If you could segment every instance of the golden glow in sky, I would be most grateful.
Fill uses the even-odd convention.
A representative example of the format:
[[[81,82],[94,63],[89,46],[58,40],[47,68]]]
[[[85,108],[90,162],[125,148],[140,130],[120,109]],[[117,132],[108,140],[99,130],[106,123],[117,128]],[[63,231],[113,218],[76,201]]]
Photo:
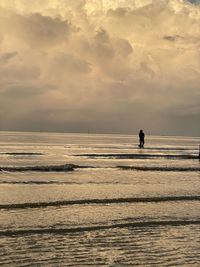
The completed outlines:
[[[1,105],[0,116],[2,129],[25,130],[37,130],[41,129],[55,131],[87,131],[88,126],[96,132],[110,132],[137,133],[140,128],[146,129],[153,133],[191,135],[199,135],[200,97],[200,4],[184,0],[54,0],[0,0],[0,83]]]

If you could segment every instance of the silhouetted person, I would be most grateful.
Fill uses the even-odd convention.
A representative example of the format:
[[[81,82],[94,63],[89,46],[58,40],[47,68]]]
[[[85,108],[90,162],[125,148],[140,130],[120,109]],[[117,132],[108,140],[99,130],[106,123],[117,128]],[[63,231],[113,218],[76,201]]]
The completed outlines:
[[[140,130],[139,135],[139,140],[140,142],[139,147],[144,147],[144,143],[146,143],[144,141],[145,135],[143,131],[144,130]]]

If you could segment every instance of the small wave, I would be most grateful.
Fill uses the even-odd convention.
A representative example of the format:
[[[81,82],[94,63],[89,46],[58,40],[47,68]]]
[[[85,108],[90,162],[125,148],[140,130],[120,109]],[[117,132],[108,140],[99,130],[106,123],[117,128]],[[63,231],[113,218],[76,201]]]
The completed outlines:
[[[0,167],[0,171],[17,172],[35,171],[46,172],[52,172],[50,171],[57,172],[61,172],[72,171],[76,168],[79,167],[73,164],[64,164],[66,165],[61,165],[37,166],[28,166],[10,167]]]
[[[126,159],[146,159],[157,158],[174,159],[197,159],[199,158],[198,155],[180,155],[166,154],[168,155],[160,154],[80,154],[74,156],[82,157],[97,158],[101,158]]]
[[[195,225],[200,224],[200,220],[172,220],[170,221],[156,221],[136,222],[120,223],[114,224],[102,225],[88,226],[84,227],[62,228],[50,228],[30,229],[8,230],[1,230],[0,232],[0,236],[19,236],[23,235],[44,234],[64,234],[80,232],[99,231],[108,229],[123,228],[141,228],[167,226],[172,226],[177,227],[175,226]]]
[[[0,205],[0,209],[16,209],[37,208],[56,207],[61,206],[78,205],[99,204],[105,204],[103,205],[110,204],[135,203],[158,202],[186,201],[200,201],[200,196],[163,196],[159,197],[147,197],[129,198],[99,199],[93,199],[73,200],[69,200],[50,202],[42,202],[28,203],[8,204],[2,204]]]
[[[29,155],[27,156],[32,155],[30,156],[35,155],[37,155],[35,156],[40,155],[45,155],[42,153],[28,152],[3,152],[1,153],[0,154],[1,155],[14,155],[19,156],[17,155],[22,156],[20,155],[24,156],[22,155]]]
[[[69,184],[76,185],[88,185],[92,184],[97,185],[105,185],[122,184],[130,184],[130,183],[114,181],[110,182],[103,181],[87,181],[89,182],[81,181],[52,181],[33,181],[6,181],[2,180],[4,181],[0,181],[0,184],[8,184],[13,185],[18,184],[29,185],[33,184],[40,185],[52,185],[50,184],[63,185]]]
[[[30,172],[28,171],[37,172],[62,172],[73,171],[76,169],[119,169],[126,170],[147,171],[165,171],[184,172],[193,172],[200,171],[200,167],[180,167],[172,166],[174,167],[162,166],[128,166],[124,165],[103,167],[99,166],[86,166],[88,165],[82,166],[71,164],[65,164],[63,165],[58,165],[38,166],[10,166],[0,167],[0,172]]]
[[[154,171],[173,172],[195,172],[200,171],[200,167],[180,167],[172,166],[174,167],[164,166],[117,166],[117,168],[119,168],[123,170],[128,170],[145,171]]]
[[[40,185],[45,185],[56,184],[60,185],[65,184],[84,184],[82,183],[72,182],[56,181],[0,181],[0,184],[13,184],[11,185],[20,184],[29,185],[33,184]]]

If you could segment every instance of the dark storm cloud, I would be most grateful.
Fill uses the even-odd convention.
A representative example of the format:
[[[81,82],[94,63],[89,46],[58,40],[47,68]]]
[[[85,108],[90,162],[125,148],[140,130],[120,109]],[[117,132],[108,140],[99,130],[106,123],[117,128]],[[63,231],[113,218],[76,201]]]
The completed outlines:
[[[20,85],[12,85],[14,86],[9,86],[6,90],[2,92],[1,96],[11,98],[17,99],[18,98],[23,98],[32,97],[36,95],[41,94],[44,92],[43,88],[30,86]]]
[[[189,2],[193,4],[200,4],[200,0],[186,0]]]
[[[76,75],[82,73],[86,73],[90,72],[91,68],[89,63],[74,56],[70,54],[64,53],[59,53],[61,54],[57,54],[56,57],[54,57],[52,61],[53,67],[57,67],[59,71],[63,73],[64,72],[69,74],[70,72],[71,74],[75,73]]]
[[[173,36],[164,36],[163,39],[173,42],[174,42],[180,39],[181,37],[177,35]]]
[[[56,43],[59,42],[67,40],[69,35],[72,30],[71,25],[67,22],[69,21],[62,21],[61,19],[57,18],[52,18],[48,16],[43,16],[40,14],[31,14],[30,16],[24,17],[16,16],[14,21],[19,27],[23,37],[27,40],[29,40],[31,44],[36,45],[41,44],[48,45],[46,46],[51,45],[56,42]]]
[[[19,66],[13,65],[5,65],[7,66],[0,67],[1,77],[2,75],[1,79],[12,80],[20,81],[20,79],[25,81],[26,80],[35,79],[39,77],[40,76],[40,72],[39,68],[35,67],[28,66],[24,65],[17,65]]]
[[[19,53],[17,52],[7,52],[9,53],[4,53],[0,54],[0,62],[5,62],[11,59],[17,55]]]
[[[52,46],[58,44],[60,45],[61,42],[66,42],[68,39],[70,34],[75,30],[69,22],[58,17],[53,18],[49,16],[45,16],[41,14],[36,13],[25,15],[16,14],[11,12],[6,11],[7,15],[1,10],[2,17],[0,21],[2,21],[2,26],[8,29],[7,35],[11,34],[21,39],[28,44],[33,47],[45,47]]]

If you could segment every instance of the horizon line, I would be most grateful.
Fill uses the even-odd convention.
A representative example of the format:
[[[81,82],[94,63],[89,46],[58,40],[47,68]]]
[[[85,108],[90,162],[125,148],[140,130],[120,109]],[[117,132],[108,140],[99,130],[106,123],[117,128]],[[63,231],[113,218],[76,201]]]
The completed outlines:
[[[77,134],[94,135],[114,135],[131,136],[136,136],[139,134],[133,132],[132,134],[130,133],[119,133],[113,132],[108,133],[108,132],[103,133],[83,131],[82,132],[64,131],[56,132],[58,131],[49,131],[43,130],[45,131],[39,130],[31,130],[33,131],[27,130],[0,130],[0,133],[7,132],[27,133],[44,133],[61,134]],[[150,134],[150,131],[146,131],[145,134],[146,138],[147,136],[156,137],[180,137],[189,138],[193,138],[197,139],[200,138],[200,136],[185,135],[181,135],[167,134],[169,135],[161,134]]]

